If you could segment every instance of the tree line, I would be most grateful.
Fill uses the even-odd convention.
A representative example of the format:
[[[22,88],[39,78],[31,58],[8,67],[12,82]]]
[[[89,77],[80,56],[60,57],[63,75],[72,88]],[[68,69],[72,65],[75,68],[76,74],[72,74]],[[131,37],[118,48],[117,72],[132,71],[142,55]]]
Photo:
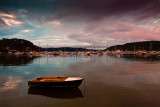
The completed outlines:
[[[116,50],[131,51],[137,51],[141,50],[152,51],[160,51],[160,41],[140,41],[142,42],[137,42],[127,43],[123,45],[118,45],[112,46],[107,48],[106,50],[115,51]]]
[[[7,52],[13,50],[24,52],[35,51],[40,51],[43,49],[40,47],[35,45],[31,42],[27,40],[14,38],[12,39],[11,39],[4,38],[0,40],[0,52]]]

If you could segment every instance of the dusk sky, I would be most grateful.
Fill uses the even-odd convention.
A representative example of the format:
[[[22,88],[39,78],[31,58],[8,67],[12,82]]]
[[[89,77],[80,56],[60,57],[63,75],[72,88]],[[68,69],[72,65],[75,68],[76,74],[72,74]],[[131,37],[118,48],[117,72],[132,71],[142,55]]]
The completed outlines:
[[[105,46],[108,42],[108,45],[123,44],[129,42],[141,41],[150,40],[160,40],[160,0],[0,0],[0,38],[16,38],[25,39],[30,41],[39,46],[39,42],[42,47],[47,47],[47,43],[49,47],[77,46],[82,46],[93,45],[93,44]]]

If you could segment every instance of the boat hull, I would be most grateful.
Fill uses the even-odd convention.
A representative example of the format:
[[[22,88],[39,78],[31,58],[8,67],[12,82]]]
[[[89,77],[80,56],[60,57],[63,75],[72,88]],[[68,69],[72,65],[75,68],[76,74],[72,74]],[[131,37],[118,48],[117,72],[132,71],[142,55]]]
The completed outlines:
[[[28,81],[28,85],[29,87],[42,88],[75,88],[80,86],[83,80],[84,79],[80,79],[80,80],[66,81]]]

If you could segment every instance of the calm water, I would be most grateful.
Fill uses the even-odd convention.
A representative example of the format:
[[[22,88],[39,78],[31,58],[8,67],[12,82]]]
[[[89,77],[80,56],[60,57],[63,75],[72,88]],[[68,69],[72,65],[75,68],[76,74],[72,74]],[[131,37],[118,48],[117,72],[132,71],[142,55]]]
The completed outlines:
[[[101,56],[97,55],[92,55],[88,57],[80,55],[78,56],[71,55],[67,56],[56,56],[28,57],[22,57],[0,56],[0,107],[9,106],[14,107],[21,106],[25,106],[60,107],[97,107],[160,107],[160,60],[144,59],[126,58],[112,57],[104,55]],[[43,90],[29,89],[26,81],[39,76],[59,76],[76,76],[83,77],[85,80],[78,89],[65,90]]]

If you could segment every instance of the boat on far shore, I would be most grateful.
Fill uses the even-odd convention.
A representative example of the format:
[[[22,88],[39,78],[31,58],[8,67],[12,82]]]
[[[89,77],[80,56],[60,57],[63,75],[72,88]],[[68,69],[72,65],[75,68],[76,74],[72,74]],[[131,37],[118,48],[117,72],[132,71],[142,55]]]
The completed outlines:
[[[79,77],[38,77],[32,80],[28,80],[28,85],[29,87],[40,88],[76,88],[80,86],[83,80],[83,78]]]

